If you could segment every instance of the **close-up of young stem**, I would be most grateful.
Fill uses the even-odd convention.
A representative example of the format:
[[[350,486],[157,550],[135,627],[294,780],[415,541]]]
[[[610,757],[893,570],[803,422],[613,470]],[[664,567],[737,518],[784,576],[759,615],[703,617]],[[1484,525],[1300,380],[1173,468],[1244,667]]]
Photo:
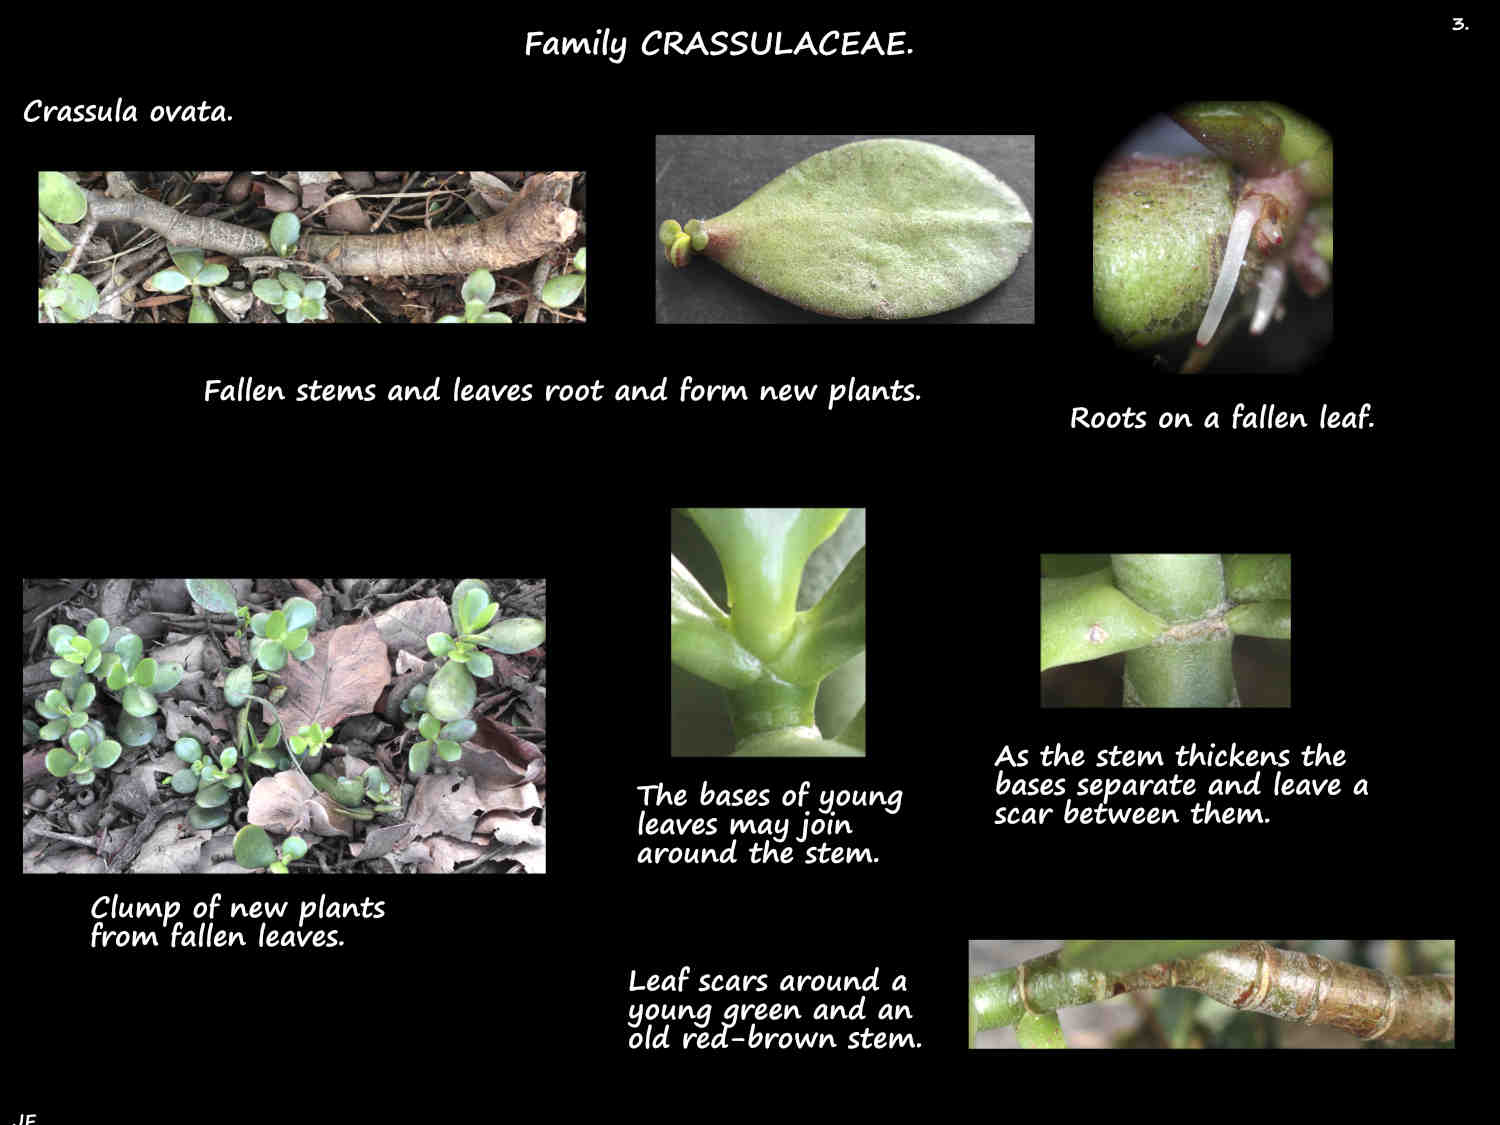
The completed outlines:
[[[1456,974],[1398,975],[1255,941],[1233,943],[1211,942],[1069,942],[1059,951],[1029,960],[1011,968],[970,980],[970,1046],[975,1032],[1020,1023],[1025,1019],[1071,1006],[1092,1004],[1129,993],[1175,988],[1195,991],[1233,1009],[1261,1013],[1292,1023],[1328,1026],[1363,1039],[1453,1041],[1456,1035]],[[1180,950],[1191,955],[1136,964],[1140,959]]]
[[[1041,615],[1041,671],[1126,652],[1121,700],[1124,707],[1236,707],[1241,705],[1232,657],[1235,635],[1289,640],[1291,635],[1290,560],[1286,555],[1115,554],[1042,556]]]

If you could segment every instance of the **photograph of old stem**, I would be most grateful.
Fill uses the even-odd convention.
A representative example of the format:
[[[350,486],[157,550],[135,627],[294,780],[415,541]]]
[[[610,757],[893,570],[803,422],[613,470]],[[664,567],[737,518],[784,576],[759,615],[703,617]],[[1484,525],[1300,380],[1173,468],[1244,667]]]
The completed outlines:
[[[39,323],[582,323],[586,321],[586,172],[483,171],[283,172],[259,171],[39,172]]]
[[[1290,707],[1291,561],[1287,554],[1045,554],[1041,556],[1041,662],[1043,707]]]
[[[39,579],[23,579],[22,870],[26,873],[544,873],[546,868],[546,583],[521,579]]]
[[[970,941],[969,946],[969,1048],[1258,1048],[1454,1047],[1456,1032],[1456,941],[1455,940],[1188,940]]]

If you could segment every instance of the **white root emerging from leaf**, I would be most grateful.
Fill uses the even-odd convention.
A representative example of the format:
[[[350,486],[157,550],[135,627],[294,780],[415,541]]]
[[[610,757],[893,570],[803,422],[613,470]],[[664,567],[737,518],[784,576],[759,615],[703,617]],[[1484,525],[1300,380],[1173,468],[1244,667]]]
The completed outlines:
[[[1284,262],[1276,261],[1267,264],[1260,279],[1257,301],[1249,332],[1253,335],[1261,335],[1269,323],[1278,304],[1285,284],[1286,267]]]
[[[1224,259],[1205,315],[1196,336],[1197,346],[1206,346],[1212,338],[1234,293],[1236,284],[1253,228],[1260,212],[1259,203],[1241,203],[1233,218]]]

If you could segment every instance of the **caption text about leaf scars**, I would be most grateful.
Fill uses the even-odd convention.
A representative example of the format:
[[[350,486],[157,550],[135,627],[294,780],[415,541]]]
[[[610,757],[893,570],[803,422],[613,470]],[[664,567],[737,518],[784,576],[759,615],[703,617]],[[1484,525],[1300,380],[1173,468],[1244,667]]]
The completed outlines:
[[[1009,827],[1048,824],[1054,816],[1066,825],[1173,824],[1214,825],[1269,824],[1273,818],[1264,806],[1273,801],[1329,800],[1370,795],[1367,778],[1341,776],[1348,763],[1344,749],[1326,750],[1321,742],[1298,749],[1242,748],[1237,742],[1224,747],[1193,742],[1172,750],[1111,747],[1089,750],[1047,744],[1038,750],[1005,745],[994,760],[996,805],[992,824]]]
[[[660,782],[636,787],[642,798],[636,829],[641,842],[636,863],[648,865],[734,864],[743,859],[751,865],[775,866],[879,863],[879,858],[870,848],[856,845],[854,824],[848,814],[857,810],[899,815],[904,791],[821,789],[814,794],[807,780],[773,798],[770,789],[717,789],[703,781],[695,808],[688,808],[689,795],[686,789],[669,790]]]
[[[1071,407],[1069,427],[1075,430],[1144,430],[1154,428],[1162,431],[1195,429],[1266,430],[1311,429],[1306,412],[1280,409],[1274,402],[1251,405],[1237,402],[1226,418],[1223,411],[1208,411],[1199,422],[1188,411],[1162,411],[1152,423],[1145,410],[1131,409],[1108,411],[1093,410],[1083,405]],[[1319,407],[1317,426],[1320,430],[1346,429],[1373,430],[1372,404],[1365,402],[1357,409],[1340,409],[1325,403]]]
[[[908,991],[906,976],[897,973],[884,988],[878,965],[865,975],[694,972],[689,964],[674,972],[661,974],[632,970],[628,980],[627,1045],[632,1050],[679,1049],[699,1050],[916,1049],[923,1045],[905,1025],[914,1019],[911,1008],[899,998]]]
[[[374,384],[354,385],[321,382],[301,383],[292,389],[244,375],[233,381],[211,379],[204,381],[202,402],[213,404],[236,404],[278,402],[314,403],[447,402],[462,404],[596,404],[609,403],[688,404],[737,403],[820,404],[831,410],[836,407],[886,402],[904,404],[921,400],[913,384],[896,380],[878,384],[863,383],[853,378],[829,384],[764,384],[752,389],[740,384],[709,384],[690,376],[662,378],[659,382],[606,387],[602,381],[537,385],[476,383],[460,377],[437,377],[429,384],[395,384],[383,389]]]
[[[90,948],[197,948],[246,947],[269,948],[336,948],[348,944],[338,928],[327,926],[330,921],[353,919],[381,920],[385,915],[385,902],[366,898],[358,902],[340,902],[321,894],[316,901],[223,903],[223,894],[216,892],[204,900],[131,901],[114,894],[97,896],[90,905]]]

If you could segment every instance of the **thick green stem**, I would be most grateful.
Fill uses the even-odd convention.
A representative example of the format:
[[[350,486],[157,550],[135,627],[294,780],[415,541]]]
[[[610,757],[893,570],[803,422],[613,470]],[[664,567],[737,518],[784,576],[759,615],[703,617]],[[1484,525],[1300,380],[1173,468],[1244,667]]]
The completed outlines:
[[[1172,625],[1151,646],[1130,652],[1126,659],[1123,702],[1126,707],[1214,707],[1239,706],[1232,666],[1232,636],[1222,618],[1228,607],[1222,556],[1218,554],[1167,554],[1147,555],[1111,554],[1111,565],[1117,588],[1138,605]]]
[[[787,728],[812,728],[816,731],[815,705],[819,684],[804,685],[789,683],[767,673],[763,678],[740,690],[726,692],[737,743],[743,744],[747,738]]]
[[[1162,963],[1119,975],[1083,968],[1062,969],[1056,952],[970,982],[971,1021],[980,1031],[1016,1023],[1028,1012],[1045,1012],[1068,1006],[1091,1003],[1129,992],[1172,987],[1190,988],[1238,1010],[1259,1012],[1292,1022],[1329,1025],[1367,1039],[1453,1040],[1456,1035],[1456,979],[1454,975],[1398,976],[1271,946],[1261,942],[1248,942],[1195,957]]]

